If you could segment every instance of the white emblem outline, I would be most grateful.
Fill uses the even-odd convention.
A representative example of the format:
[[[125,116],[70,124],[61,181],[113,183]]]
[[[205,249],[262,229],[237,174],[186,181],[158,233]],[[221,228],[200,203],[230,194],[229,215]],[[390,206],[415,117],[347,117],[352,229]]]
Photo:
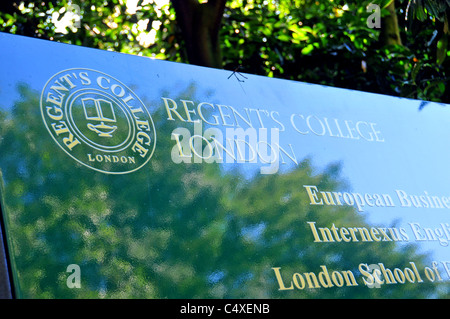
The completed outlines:
[[[52,75],[43,87],[40,98],[40,112],[45,126],[50,135],[57,145],[68,155],[78,163],[92,170],[107,174],[118,175],[128,174],[137,171],[146,165],[150,160],[155,152],[157,139],[156,134],[156,129],[151,115],[147,108],[140,98],[125,84],[109,74],[97,70],[86,68],[70,68],[58,72]],[[62,146],[60,141],[56,138],[54,133],[52,133],[46,120],[46,116],[44,113],[44,93],[51,82],[63,74],[68,74],[72,72],[76,72],[79,71],[91,71],[95,73],[100,74],[115,81],[122,86],[133,96],[144,112],[149,121],[150,127],[152,130],[151,136],[153,145],[146,156],[147,157],[143,163],[136,167],[130,170],[116,171],[110,171],[91,166],[79,159]],[[66,109],[66,104],[68,99],[64,99],[64,105],[62,108]],[[84,145],[92,146],[83,141]],[[63,116],[68,119],[67,115]],[[128,147],[132,143],[128,143]],[[127,121],[128,119],[128,113],[127,115]]]

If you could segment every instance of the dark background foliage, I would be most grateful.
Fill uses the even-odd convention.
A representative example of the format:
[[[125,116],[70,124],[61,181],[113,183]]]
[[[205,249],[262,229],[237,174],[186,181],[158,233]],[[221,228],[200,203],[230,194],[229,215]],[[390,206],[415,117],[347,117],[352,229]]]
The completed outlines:
[[[384,0],[368,1],[292,0],[215,0],[205,1],[193,0],[101,1],[3,1],[0,6],[0,31],[36,37],[103,49],[155,57],[168,60],[233,70],[240,66],[242,72],[411,98],[450,103],[449,81],[450,65],[448,46],[448,20],[450,4],[448,0],[430,1]],[[378,27],[370,28],[367,20],[374,22],[373,11],[366,9],[371,2],[381,6],[381,23]],[[80,19],[71,21],[67,11],[75,11]],[[60,22],[67,22],[68,27],[55,27]]]

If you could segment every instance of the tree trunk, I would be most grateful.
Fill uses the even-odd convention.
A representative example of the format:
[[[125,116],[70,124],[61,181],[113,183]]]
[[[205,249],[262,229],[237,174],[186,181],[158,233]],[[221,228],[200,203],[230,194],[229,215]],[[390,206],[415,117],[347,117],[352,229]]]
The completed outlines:
[[[380,38],[382,45],[402,45],[402,43],[396,10],[395,4],[395,0],[394,0],[385,8],[389,11],[389,15],[382,18],[381,38]]]
[[[220,45],[219,34],[222,18],[224,12],[226,0],[210,0],[205,3],[201,3],[197,0],[171,0],[172,4],[175,10],[176,16],[184,39],[188,60],[192,64],[209,67],[218,68],[222,68],[222,58]]]

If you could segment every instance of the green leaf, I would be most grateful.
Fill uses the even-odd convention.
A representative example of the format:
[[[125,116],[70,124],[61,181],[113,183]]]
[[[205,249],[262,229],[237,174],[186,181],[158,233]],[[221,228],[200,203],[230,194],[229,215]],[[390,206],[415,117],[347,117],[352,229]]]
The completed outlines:
[[[278,36],[277,37],[278,40],[286,42],[291,41],[292,38],[289,36],[285,34],[282,34]]]
[[[303,55],[307,55],[311,53],[314,49],[314,46],[311,44],[310,43],[307,47],[303,48],[301,52],[302,52]]]
[[[448,35],[446,34],[445,33],[439,41],[438,40],[437,51],[437,62],[440,66],[443,63],[446,58],[447,54],[448,42]]]

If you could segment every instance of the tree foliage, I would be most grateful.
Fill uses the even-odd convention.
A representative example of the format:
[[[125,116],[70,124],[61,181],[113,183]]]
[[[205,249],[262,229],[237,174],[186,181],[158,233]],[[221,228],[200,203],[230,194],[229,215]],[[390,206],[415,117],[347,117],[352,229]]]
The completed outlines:
[[[128,1],[123,0],[103,1],[48,1],[16,1],[5,1],[0,8],[0,30],[13,33],[39,37],[74,44],[171,60],[234,70],[241,65],[243,71],[250,73],[412,98],[450,103],[449,82],[450,61],[448,47],[448,1],[413,1],[399,0],[395,1],[268,0],[189,1],[150,0]],[[65,27],[65,34],[55,28],[55,23],[62,20],[72,4],[76,4],[79,9],[80,18],[78,27]],[[372,13],[367,11],[367,6],[372,2],[380,4],[382,8],[383,26],[379,29],[369,27],[367,21]],[[399,41],[389,42],[383,34],[392,27]],[[219,30],[217,16],[223,16]]]

